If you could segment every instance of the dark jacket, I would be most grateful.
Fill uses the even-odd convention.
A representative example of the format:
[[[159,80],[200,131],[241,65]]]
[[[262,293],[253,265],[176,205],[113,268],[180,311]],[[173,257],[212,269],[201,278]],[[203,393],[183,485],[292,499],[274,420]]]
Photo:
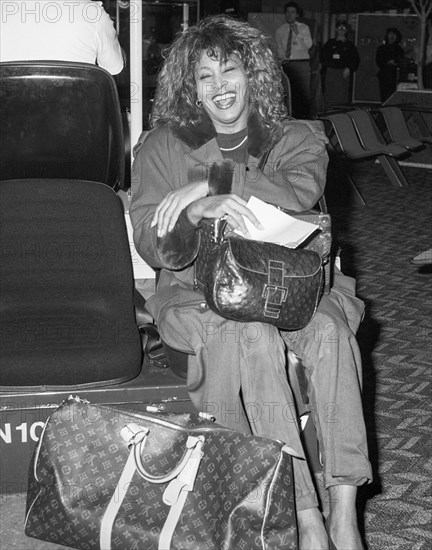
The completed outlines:
[[[397,65],[399,61],[403,58],[405,54],[403,48],[398,44],[382,44],[377,48],[376,55],[376,63],[379,68],[377,75],[379,77],[385,77],[390,74],[396,73],[397,69]],[[394,61],[396,64],[389,64],[388,61]]]
[[[222,165],[224,159],[216,141],[216,132],[210,119],[206,115],[197,127],[160,127],[142,134],[134,151],[135,156],[132,181],[132,199],[130,214],[134,231],[134,239],[137,251],[148,264],[155,268],[162,268],[157,289],[177,284],[184,288],[193,289],[193,268],[190,267],[196,257],[200,242],[198,227],[191,223],[184,210],[181,214],[173,230],[162,238],[158,238],[156,227],[150,228],[152,218],[157,206],[168,193],[194,181],[202,181],[211,165]],[[247,200],[252,194],[263,200],[296,211],[306,210],[314,206],[324,191],[328,158],[326,150],[327,139],[320,122],[289,120],[282,124],[276,131],[271,133],[258,116],[252,113],[248,126],[248,157],[247,164],[238,163],[234,165],[234,172],[221,177],[217,170],[210,171],[209,194],[227,193],[231,191]],[[263,173],[257,168],[260,158],[270,150]]]
[[[320,52],[320,61],[322,65],[322,73],[325,73],[326,69],[329,68],[340,69],[349,68],[352,72],[357,70],[360,62],[360,60],[356,46],[349,40],[344,41],[335,39],[333,38],[325,43]]]

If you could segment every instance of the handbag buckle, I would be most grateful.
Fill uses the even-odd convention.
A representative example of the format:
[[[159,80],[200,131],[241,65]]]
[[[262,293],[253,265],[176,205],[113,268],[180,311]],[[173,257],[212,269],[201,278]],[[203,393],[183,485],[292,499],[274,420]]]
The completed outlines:
[[[264,311],[264,316],[273,318],[278,320],[280,313],[282,304],[284,303],[287,297],[287,288],[269,284],[265,283],[262,297],[265,298]]]
[[[264,286],[262,296],[265,300],[264,309],[264,316],[275,319],[279,319],[282,304],[286,301],[288,289],[283,285],[284,279],[284,263],[279,261],[271,260],[268,263],[268,281]]]

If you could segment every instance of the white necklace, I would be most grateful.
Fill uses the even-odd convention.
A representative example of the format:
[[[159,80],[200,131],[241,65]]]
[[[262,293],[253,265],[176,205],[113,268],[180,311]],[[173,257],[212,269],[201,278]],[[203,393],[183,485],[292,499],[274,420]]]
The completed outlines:
[[[238,148],[242,145],[244,144],[248,137],[247,135],[246,135],[241,142],[237,145],[231,148],[227,148],[219,147],[221,151],[226,151],[224,152],[232,151]]]

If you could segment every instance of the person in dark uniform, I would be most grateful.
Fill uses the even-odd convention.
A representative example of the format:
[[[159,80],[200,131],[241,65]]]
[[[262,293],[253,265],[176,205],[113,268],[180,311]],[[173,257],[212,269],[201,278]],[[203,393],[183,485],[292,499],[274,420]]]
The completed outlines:
[[[398,66],[400,62],[404,57],[405,53],[403,49],[400,45],[402,38],[400,31],[396,28],[392,27],[387,29],[385,34],[384,43],[377,48],[376,55],[376,63],[379,68],[377,75],[379,81],[380,95],[381,102],[384,103],[393,93],[397,87],[397,76]]]
[[[356,47],[353,42],[347,39],[348,23],[340,20],[336,22],[336,36],[325,43],[320,52],[321,73],[324,98],[327,109],[332,106],[337,105],[344,105],[351,102],[353,74],[358,68],[360,61],[359,55]]]

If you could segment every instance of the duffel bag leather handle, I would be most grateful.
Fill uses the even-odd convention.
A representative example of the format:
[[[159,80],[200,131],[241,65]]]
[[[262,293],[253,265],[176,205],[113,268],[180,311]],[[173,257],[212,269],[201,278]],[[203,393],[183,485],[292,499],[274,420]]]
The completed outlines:
[[[150,430],[146,427],[140,426],[137,424],[132,423],[126,425],[121,431],[122,436],[129,444],[134,446],[134,457],[137,470],[144,479],[152,483],[160,484],[168,482],[177,477],[187,464],[195,447],[202,442],[203,437],[197,436],[188,436],[186,443],[186,450],[176,467],[168,473],[160,476],[155,476],[146,471],[142,463],[142,455],[148,434]]]

